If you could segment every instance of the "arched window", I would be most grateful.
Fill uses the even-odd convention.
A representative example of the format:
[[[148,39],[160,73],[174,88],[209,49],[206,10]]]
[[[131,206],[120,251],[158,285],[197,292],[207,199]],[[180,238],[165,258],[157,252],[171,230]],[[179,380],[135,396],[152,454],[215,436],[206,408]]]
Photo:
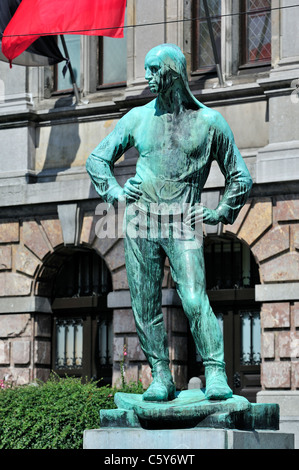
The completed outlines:
[[[205,237],[205,262],[207,290],[211,305],[219,323],[224,339],[224,351],[228,381],[235,394],[246,396],[251,401],[255,401],[256,394],[260,389],[260,306],[255,300],[255,285],[259,283],[259,276],[258,267],[249,248],[238,240],[223,237]],[[193,376],[200,376],[204,382],[204,371],[200,355],[195,350],[194,343],[190,336],[189,341],[191,347],[189,354],[189,379]]]
[[[74,376],[98,380],[102,379],[100,384],[111,383],[112,373],[112,312],[107,307],[107,295],[111,288],[111,277],[104,260],[92,251],[80,251],[71,252],[69,259],[64,263],[57,276],[55,282],[52,308],[54,313],[53,330],[53,340],[52,369],[61,376]]]

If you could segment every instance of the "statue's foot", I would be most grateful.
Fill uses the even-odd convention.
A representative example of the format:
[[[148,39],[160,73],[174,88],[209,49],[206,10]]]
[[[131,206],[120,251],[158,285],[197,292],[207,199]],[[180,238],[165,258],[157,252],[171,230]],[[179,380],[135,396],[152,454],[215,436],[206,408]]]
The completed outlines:
[[[175,386],[172,380],[162,380],[159,378],[155,378],[142,397],[144,401],[167,401],[175,399],[175,393],[176,391]]]
[[[206,366],[205,374],[206,376],[206,386],[205,395],[206,399],[211,400],[224,400],[232,397],[233,393],[227,383],[227,378],[223,367],[214,365],[212,366]]]

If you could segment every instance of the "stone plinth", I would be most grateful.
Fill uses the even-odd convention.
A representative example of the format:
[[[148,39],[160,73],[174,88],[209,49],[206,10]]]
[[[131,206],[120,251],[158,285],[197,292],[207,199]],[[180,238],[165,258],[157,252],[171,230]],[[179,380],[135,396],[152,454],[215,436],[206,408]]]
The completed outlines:
[[[195,449],[294,449],[294,438],[293,434],[283,433],[275,431],[248,431],[205,428],[179,429],[148,430],[140,428],[103,428],[101,429],[84,430],[83,449],[149,449],[153,450],[158,449],[176,449],[175,453],[180,450]],[[146,460],[146,454],[142,454],[145,460]]]
[[[179,392],[174,400],[167,402],[147,402],[142,399],[142,395],[135,394],[119,393],[115,394],[115,402],[118,408],[113,410],[100,410],[100,417],[101,429],[85,430],[83,444],[84,449],[294,449],[294,435],[277,431],[279,427],[279,407],[275,404],[253,404],[243,397],[235,395],[229,399],[220,401],[206,400],[204,393],[200,388]]]

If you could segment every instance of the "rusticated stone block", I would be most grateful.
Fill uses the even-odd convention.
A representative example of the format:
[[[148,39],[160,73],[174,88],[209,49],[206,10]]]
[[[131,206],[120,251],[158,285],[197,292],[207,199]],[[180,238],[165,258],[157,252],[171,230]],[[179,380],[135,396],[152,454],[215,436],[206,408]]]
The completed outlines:
[[[12,344],[12,362],[16,365],[25,365],[30,363],[30,341],[14,341]]]
[[[103,257],[118,241],[114,238],[99,238],[95,236],[92,246],[92,247],[99,255]]]
[[[295,252],[291,252],[282,255],[279,257],[270,260],[260,266],[260,274],[264,282],[292,281],[298,281],[299,265],[299,253]]]
[[[272,224],[272,203],[269,197],[259,201],[254,202],[238,234],[238,238],[244,240],[248,245],[252,245],[258,237],[262,235]]]
[[[299,362],[292,362],[291,365],[292,383],[292,388],[298,389],[299,387]]]
[[[137,383],[138,379],[138,365],[127,365],[125,369],[125,375],[124,373],[125,382],[128,384],[132,382],[135,383]]]
[[[139,340],[137,337],[128,337],[127,340],[127,357],[129,360],[136,361],[145,361],[146,359],[144,354],[142,351]]]
[[[49,379],[50,375],[50,369],[44,368],[40,368],[36,367],[35,370],[35,378],[38,380],[45,382]]]
[[[291,363],[284,361],[278,362],[280,361],[267,361],[262,363],[261,369],[262,375],[262,382],[264,386],[269,389],[284,388],[290,388],[291,384]]]
[[[0,246],[0,270],[10,270],[12,266],[12,253],[11,246]]]
[[[282,331],[277,333],[278,337],[277,344],[277,350],[279,357],[284,358],[299,358],[299,332],[287,331]]]
[[[299,250],[299,224],[295,224],[291,226],[291,234],[295,250]]]
[[[283,200],[277,200],[276,205],[274,209],[274,221],[298,220],[299,220],[299,199],[291,199],[287,200],[285,199]]]
[[[223,225],[223,233],[232,233],[236,235],[238,232],[249,210],[251,206],[251,201],[248,201],[242,208],[239,213],[235,221],[232,225]]]
[[[262,356],[265,358],[274,358],[275,356],[275,345],[274,347],[275,336],[274,332],[264,332],[262,335]]]
[[[35,273],[40,263],[40,262],[25,246],[21,245],[19,245],[16,249],[14,253],[15,266],[16,270],[25,274],[27,274],[33,277]]]
[[[32,280],[20,274],[8,272],[0,273],[0,297],[7,296],[18,296],[29,295],[31,291]]]
[[[152,381],[152,375],[150,366],[147,364],[142,364],[141,369],[141,375],[140,379],[143,385],[144,389],[148,388]]]
[[[7,341],[0,341],[0,365],[2,366],[11,364],[10,363],[10,343]]]
[[[134,333],[136,332],[136,328],[132,310],[128,309],[120,309],[118,310],[114,310],[113,315],[113,330],[115,334],[118,333]]]
[[[124,338],[122,337],[114,337],[113,344],[113,360],[116,361],[122,361],[124,357]]]
[[[15,222],[4,222],[0,223],[0,243],[4,243],[17,242],[19,241],[19,222],[13,221]]]
[[[12,369],[11,374],[11,379],[15,384],[16,385],[25,385],[29,383],[31,378],[30,379],[31,370],[28,368],[20,367],[16,367]]]
[[[51,362],[51,344],[50,342],[42,341],[35,341],[34,346],[34,360],[35,364],[45,365],[49,365]]]
[[[261,311],[261,324],[262,328],[277,328],[290,327],[290,307],[289,303],[285,302],[280,302],[278,303],[267,303],[263,304]]]
[[[39,259],[43,259],[46,254],[50,252],[50,249],[42,234],[42,232],[39,226],[36,221],[24,221],[23,223],[22,234],[24,245],[28,247]]]
[[[61,244],[63,244],[63,236],[60,221],[59,219],[43,219],[42,221],[41,219],[41,224],[46,234],[48,239],[50,242],[52,247],[54,248]]]
[[[260,261],[262,261],[270,257],[289,249],[289,226],[285,225],[277,226],[269,231],[252,247],[252,251],[256,258]]]
[[[125,267],[124,268],[112,274],[112,279],[113,289],[114,291],[119,290],[129,289],[128,284],[127,273]]]
[[[36,337],[51,337],[51,317],[50,315],[40,314],[36,314],[35,317],[34,329],[34,333]]]
[[[17,337],[23,335],[31,336],[31,318],[30,314],[16,314],[12,315],[8,314],[0,314],[0,334],[2,338],[8,338]]]
[[[187,356],[187,341],[186,337],[184,337],[176,336],[173,341],[171,347],[171,355],[173,360],[185,360]]]
[[[295,327],[299,327],[299,302],[295,302],[293,308],[294,323]]]
[[[173,372],[173,376],[177,389],[185,389],[187,385],[187,375],[188,377],[187,370],[187,366],[185,365],[178,365],[176,364],[172,366]]]
[[[172,330],[173,332],[180,333],[187,333],[188,327],[188,321],[186,316],[181,308],[170,308],[169,311],[171,320]]]
[[[80,243],[91,244],[94,238],[95,234],[94,219],[94,215],[84,215],[82,226],[80,238]]]
[[[124,246],[123,240],[119,240],[111,249],[106,255],[105,258],[106,263],[111,272],[112,271],[121,267],[125,265],[125,261]]]

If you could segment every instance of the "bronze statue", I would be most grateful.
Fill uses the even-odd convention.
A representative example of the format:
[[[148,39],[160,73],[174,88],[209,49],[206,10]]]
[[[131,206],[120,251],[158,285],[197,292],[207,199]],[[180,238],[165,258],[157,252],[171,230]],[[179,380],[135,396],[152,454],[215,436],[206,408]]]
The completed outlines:
[[[127,224],[132,218],[130,208],[134,206],[147,213],[145,220],[155,207],[165,205],[180,207],[184,227],[189,229],[187,237],[175,236],[170,223],[167,236],[162,231],[161,221],[158,231],[152,236],[149,230],[141,230],[141,236],[131,236],[127,230],[125,241],[126,266],[136,327],[141,346],[152,370],[153,381],[143,395],[143,400],[156,401],[167,401],[175,398],[175,387],[169,367],[169,354],[166,333],[161,306],[161,288],[163,276],[165,257],[169,258],[171,272],[197,348],[205,365],[206,385],[205,395],[207,399],[227,399],[233,395],[227,383],[225,369],[222,334],[206,293],[203,246],[202,239],[196,235],[197,224],[232,224],[246,201],[252,185],[250,174],[235,144],[233,135],[226,121],[218,112],[207,107],[195,99],[189,88],[184,55],[176,45],[163,44],[150,50],[145,59],[145,74],[150,90],[158,96],[144,106],[134,108],[121,118],[114,129],[89,156],[86,165],[87,170],[99,195],[106,201],[114,204],[118,200],[125,201],[127,206]],[[225,177],[225,191],[217,208],[211,209],[201,206],[200,201],[203,188],[208,176],[214,158]],[[113,173],[113,164],[133,145],[139,152],[135,176],[127,181],[123,189],[117,182]]]

